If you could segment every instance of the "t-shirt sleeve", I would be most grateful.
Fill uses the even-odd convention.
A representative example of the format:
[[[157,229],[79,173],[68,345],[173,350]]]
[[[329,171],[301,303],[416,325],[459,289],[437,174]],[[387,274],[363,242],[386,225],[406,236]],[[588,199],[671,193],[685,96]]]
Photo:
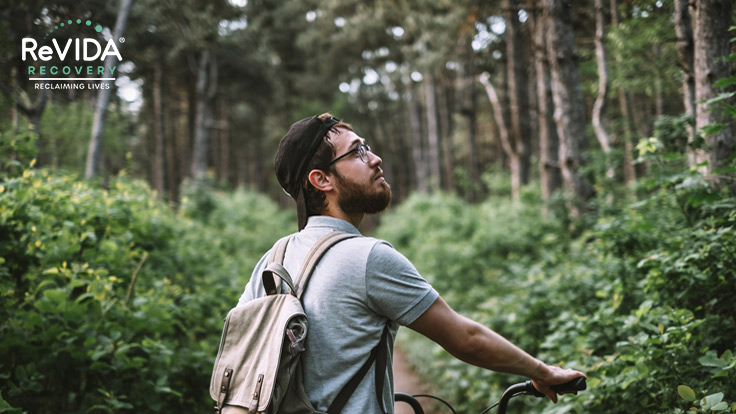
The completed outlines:
[[[438,292],[421,276],[410,261],[386,242],[381,241],[374,245],[369,255],[366,266],[366,293],[369,303],[374,311],[404,326],[412,323],[420,316],[436,301],[439,296]]]

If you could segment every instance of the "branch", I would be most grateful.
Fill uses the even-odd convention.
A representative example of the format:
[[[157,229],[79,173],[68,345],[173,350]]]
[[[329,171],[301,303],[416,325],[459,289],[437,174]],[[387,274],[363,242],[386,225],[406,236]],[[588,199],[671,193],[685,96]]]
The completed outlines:
[[[125,307],[131,298],[136,279],[142,267],[148,256],[148,252],[144,252],[143,256],[136,268],[132,276],[131,281],[128,288],[126,296],[123,302],[123,306]]]
[[[503,109],[495,89],[490,82],[490,76],[487,72],[483,72],[478,78],[478,80],[484,87],[494,110],[494,117],[499,129],[499,136],[503,149],[509,157],[513,156],[514,152],[509,139],[509,133],[503,114]]]

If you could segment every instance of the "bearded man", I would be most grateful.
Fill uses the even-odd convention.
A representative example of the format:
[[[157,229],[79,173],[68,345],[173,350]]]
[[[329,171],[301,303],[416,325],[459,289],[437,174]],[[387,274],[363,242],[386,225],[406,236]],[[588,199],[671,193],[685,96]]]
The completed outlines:
[[[284,267],[292,276],[296,275],[312,246],[327,233],[337,231],[351,233],[357,236],[340,242],[327,251],[318,264],[302,299],[309,322],[306,349],[302,355],[304,389],[311,404],[317,411],[339,414],[328,410],[339,400],[342,413],[393,413],[394,392],[391,366],[394,340],[399,326],[407,326],[441,345],[454,356],[464,361],[487,369],[530,377],[540,391],[556,402],[556,395],[549,387],[585,375],[577,371],[550,366],[529,355],[493,331],[455,312],[418,272],[412,263],[385,241],[360,235],[359,228],[364,215],[382,212],[391,202],[391,189],[382,174],[381,159],[351,127],[327,113],[295,122],[282,139],[275,160],[276,175],[284,190],[296,200],[299,232],[292,235],[285,252]],[[270,251],[260,260],[240,300],[241,304],[265,295],[261,275],[270,256]]]

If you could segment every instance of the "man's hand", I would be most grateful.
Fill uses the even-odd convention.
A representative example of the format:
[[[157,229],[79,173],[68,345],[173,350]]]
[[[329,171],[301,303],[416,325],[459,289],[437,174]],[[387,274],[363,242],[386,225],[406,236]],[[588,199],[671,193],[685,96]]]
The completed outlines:
[[[532,379],[532,383],[537,390],[546,395],[549,399],[555,403],[557,402],[557,394],[551,388],[551,386],[565,383],[573,380],[579,377],[587,377],[581,372],[570,369],[565,369],[548,365],[547,373],[541,378]]]

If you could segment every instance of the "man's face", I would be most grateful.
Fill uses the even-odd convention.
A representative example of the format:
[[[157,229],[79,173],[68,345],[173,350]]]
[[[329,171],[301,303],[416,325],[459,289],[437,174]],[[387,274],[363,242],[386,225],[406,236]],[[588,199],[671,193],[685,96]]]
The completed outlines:
[[[390,203],[392,196],[390,185],[385,181],[380,166],[382,162],[381,158],[371,152],[365,153],[364,157],[367,162],[363,162],[356,151],[334,163],[336,181],[335,185],[338,191],[337,203],[341,210],[348,214],[373,214],[383,211]],[[336,149],[336,156],[340,156],[354,149],[358,146],[364,144],[364,140],[353,132],[343,130],[337,136],[333,137],[332,142]]]

